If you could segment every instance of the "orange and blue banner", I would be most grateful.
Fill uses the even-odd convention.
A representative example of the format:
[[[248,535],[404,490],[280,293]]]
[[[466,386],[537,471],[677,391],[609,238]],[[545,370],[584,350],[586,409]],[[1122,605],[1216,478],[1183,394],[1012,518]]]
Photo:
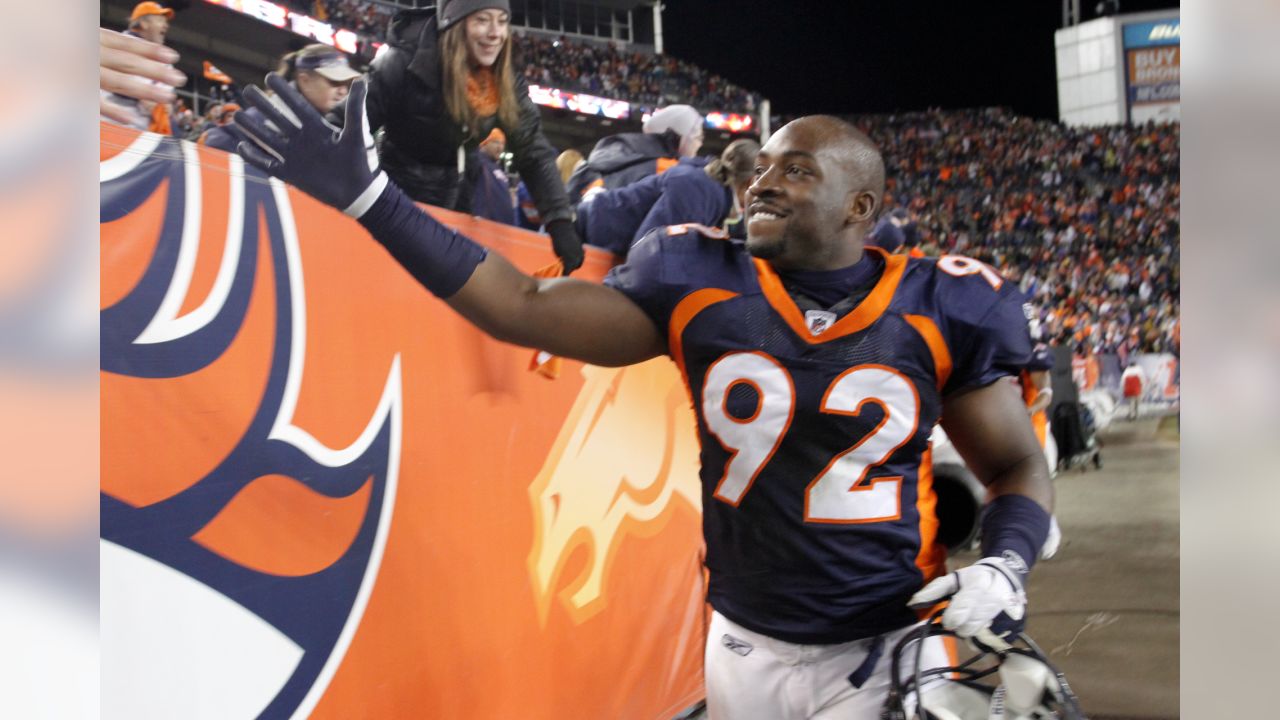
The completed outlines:
[[[100,143],[101,515],[102,707],[104,718],[624,718],[666,720],[701,699],[705,619],[696,441],[689,399],[674,365],[666,358],[619,370],[566,361],[555,381],[527,370],[530,352],[483,336],[418,285],[357,223],[219,151],[103,124]],[[545,236],[433,208],[433,215],[531,271],[553,259]],[[579,275],[599,280],[611,260],[592,251]]]

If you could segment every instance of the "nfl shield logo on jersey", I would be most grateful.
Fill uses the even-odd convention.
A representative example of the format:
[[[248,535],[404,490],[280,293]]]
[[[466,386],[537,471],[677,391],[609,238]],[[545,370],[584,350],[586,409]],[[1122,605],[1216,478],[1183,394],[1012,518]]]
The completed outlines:
[[[821,334],[831,327],[837,319],[836,313],[820,310],[808,310],[805,314],[805,318],[807,326],[810,332],[815,335]]]

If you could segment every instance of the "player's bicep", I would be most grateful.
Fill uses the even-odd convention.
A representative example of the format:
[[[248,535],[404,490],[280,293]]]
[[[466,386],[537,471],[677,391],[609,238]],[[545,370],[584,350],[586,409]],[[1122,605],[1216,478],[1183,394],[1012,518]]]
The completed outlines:
[[[572,278],[534,279],[522,273],[496,253],[490,253],[463,287],[447,301],[455,310],[498,339],[603,366],[620,366],[640,362],[665,353],[665,343],[657,327],[647,314],[622,292],[602,285]]]
[[[994,494],[1016,493],[1026,495],[1048,508],[1052,502],[1048,468],[1021,398],[1012,384],[1004,380],[998,380],[983,386],[961,391],[947,397],[944,401],[941,423],[953,445],[979,480],[990,487]]]

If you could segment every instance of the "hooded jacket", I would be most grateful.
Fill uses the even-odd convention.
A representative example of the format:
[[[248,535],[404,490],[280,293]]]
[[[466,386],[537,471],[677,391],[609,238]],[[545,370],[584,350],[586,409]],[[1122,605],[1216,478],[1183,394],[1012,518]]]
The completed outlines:
[[[378,148],[383,169],[411,198],[441,207],[469,212],[473,184],[479,173],[477,150],[480,140],[488,136],[494,127],[501,127],[507,138],[507,146],[514,155],[513,166],[532,191],[544,222],[572,218],[572,210],[555,164],[556,152],[542,134],[538,110],[529,97],[527,82],[517,73],[514,89],[518,99],[519,121],[516,127],[503,126],[496,115],[483,119],[480,128],[462,128],[448,113],[442,89],[443,83],[435,9],[400,11],[391,20],[386,48],[374,62],[370,71],[367,107],[370,130],[384,129]],[[331,117],[343,113],[340,107]]]
[[[588,191],[596,187],[608,190],[616,190],[675,166],[679,158],[680,135],[672,130],[667,130],[660,134],[640,133],[622,133],[602,138],[592,150],[586,161],[576,169],[567,182],[568,192],[574,203],[581,202]]]

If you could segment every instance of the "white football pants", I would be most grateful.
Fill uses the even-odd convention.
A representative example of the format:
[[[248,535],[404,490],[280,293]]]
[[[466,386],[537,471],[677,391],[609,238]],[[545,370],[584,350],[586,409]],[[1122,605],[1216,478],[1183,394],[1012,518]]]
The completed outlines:
[[[705,652],[705,677],[709,720],[877,720],[890,685],[889,665],[894,647],[914,625],[888,634],[874,670],[860,688],[855,688],[847,678],[863,664],[873,643],[872,638],[833,645],[806,645],[789,643],[756,633],[734,623],[717,612],[713,612]],[[949,665],[950,659],[942,638],[932,637],[925,642],[922,669]],[[911,646],[902,658],[904,676],[913,673],[916,654]]]

